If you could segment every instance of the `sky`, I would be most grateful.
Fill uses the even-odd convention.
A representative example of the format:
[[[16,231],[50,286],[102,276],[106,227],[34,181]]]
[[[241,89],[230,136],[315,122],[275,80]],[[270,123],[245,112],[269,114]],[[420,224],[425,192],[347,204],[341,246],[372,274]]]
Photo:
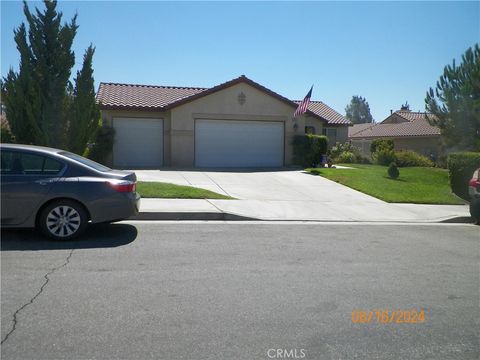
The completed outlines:
[[[80,67],[84,51],[91,42],[96,48],[93,65],[96,88],[102,82],[112,82],[154,85],[211,87],[242,75],[292,100],[303,99],[313,83],[313,100],[320,100],[342,114],[353,95],[364,96],[368,102],[374,119],[379,122],[407,101],[412,111],[425,111],[425,94],[430,87],[434,87],[444,68],[455,59],[459,64],[462,54],[480,40],[480,2],[365,2],[361,1],[349,2],[201,2],[119,1],[59,1],[57,9],[63,13],[63,22],[68,21],[77,13],[79,27],[73,46],[76,56],[76,64],[71,78]],[[13,38],[13,30],[25,21],[22,2],[1,0],[1,75],[5,76],[10,68],[18,70],[19,56]],[[29,7],[43,9],[42,2],[29,2]]]

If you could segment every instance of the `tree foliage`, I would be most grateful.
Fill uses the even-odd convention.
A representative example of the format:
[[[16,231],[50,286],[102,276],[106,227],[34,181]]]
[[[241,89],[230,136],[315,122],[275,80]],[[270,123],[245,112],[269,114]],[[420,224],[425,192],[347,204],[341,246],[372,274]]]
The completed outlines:
[[[353,96],[350,103],[345,109],[346,113],[346,118],[350,120],[353,124],[368,123],[372,123],[373,119],[371,114],[369,105],[365,98],[358,96]]]
[[[92,61],[95,49],[91,44],[87,49],[84,56],[82,69],[78,71],[75,80],[75,87],[73,91],[73,101],[69,113],[68,141],[71,151],[82,154],[88,142],[95,133],[99,125],[100,112],[95,102],[95,93],[93,76]]]
[[[436,116],[429,120],[431,124],[439,127],[442,135],[447,145],[462,150],[473,150],[480,151],[480,48],[477,43],[473,48],[469,48],[462,56],[462,62],[458,67],[453,59],[452,65],[445,66],[443,74],[437,82],[435,90],[430,88],[426,95],[426,110]]]
[[[96,109],[93,81],[92,58],[95,49],[90,45],[85,54],[82,68],[77,74],[74,86],[70,81],[71,71],[76,62],[72,46],[78,27],[75,15],[70,22],[62,24],[62,13],[56,11],[57,1],[44,0],[44,12],[37,9],[34,14],[24,0],[24,10],[27,26],[23,22],[14,32],[14,39],[20,54],[20,61],[18,73],[11,69],[2,81],[1,88],[5,112],[12,132],[17,142],[63,148],[82,153],[89,137],[95,132],[94,122],[98,127],[99,113]],[[83,106],[86,112],[79,115],[79,110]]]

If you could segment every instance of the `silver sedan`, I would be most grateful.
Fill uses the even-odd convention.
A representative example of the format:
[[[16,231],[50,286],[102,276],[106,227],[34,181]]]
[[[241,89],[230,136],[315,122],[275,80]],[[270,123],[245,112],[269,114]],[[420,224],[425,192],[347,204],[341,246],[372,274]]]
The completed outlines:
[[[58,240],[69,240],[81,234],[89,222],[93,223],[110,222],[122,220],[138,213],[139,209],[140,197],[136,190],[136,176],[134,172],[114,170],[75,154],[57,149],[27,145],[2,144],[0,148],[1,154],[1,227],[38,227],[48,237]]]

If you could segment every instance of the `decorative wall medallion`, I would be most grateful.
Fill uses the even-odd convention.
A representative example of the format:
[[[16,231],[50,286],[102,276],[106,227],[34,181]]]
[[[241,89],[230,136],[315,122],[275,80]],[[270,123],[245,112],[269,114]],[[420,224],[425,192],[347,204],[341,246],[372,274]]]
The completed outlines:
[[[238,96],[238,102],[240,105],[244,105],[246,101],[246,96],[242,91]]]

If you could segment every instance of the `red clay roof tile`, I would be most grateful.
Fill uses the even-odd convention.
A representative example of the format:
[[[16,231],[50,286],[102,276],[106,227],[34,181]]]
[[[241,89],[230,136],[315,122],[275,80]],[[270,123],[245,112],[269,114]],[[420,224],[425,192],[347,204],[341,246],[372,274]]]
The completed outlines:
[[[273,91],[257,83],[242,75],[242,76],[210,88],[178,87],[138,85],[111,83],[101,83],[96,98],[98,103],[102,109],[132,109],[164,111],[213,93],[242,82],[246,83],[296,109],[297,103],[288,99]],[[332,124],[343,124],[342,116],[324,104],[318,101],[319,105],[312,104],[318,102],[311,102],[307,114],[325,122],[332,120]]]
[[[311,101],[308,106],[308,110],[328,121],[328,124],[337,125],[353,125],[350,121],[342,115],[331,108],[322,102],[320,101]],[[299,104],[302,102],[297,100],[296,99],[295,103]]]

